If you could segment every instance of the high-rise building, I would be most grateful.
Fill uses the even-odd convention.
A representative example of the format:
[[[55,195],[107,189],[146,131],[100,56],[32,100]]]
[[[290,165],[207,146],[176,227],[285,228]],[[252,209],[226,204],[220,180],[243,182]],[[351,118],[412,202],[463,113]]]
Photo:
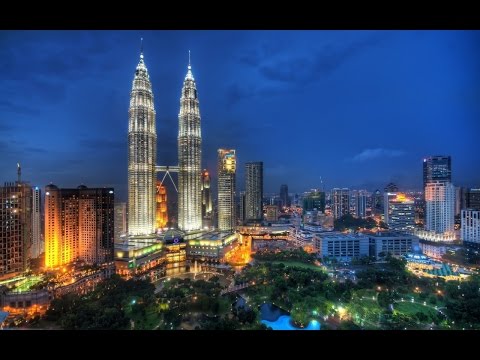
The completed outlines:
[[[480,210],[476,209],[463,209],[461,212],[461,238],[464,243],[468,246],[478,249],[480,248]]]
[[[217,167],[218,171],[218,227],[220,231],[232,231],[235,227],[236,223],[235,208],[235,194],[236,184],[235,180],[236,164],[236,157],[235,150],[218,149],[218,163]]]
[[[113,261],[114,257],[114,193],[113,188],[88,188],[82,185],[75,189],[59,189],[56,185],[51,184],[45,187],[45,266],[50,269],[67,264],[77,260],[81,260],[88,264],[100,264]]]
[[[246,219],[246,195],[245,191],[241,191],[239,195],[239,212],[238,216],[239,222],[242,226],[245,223]]]
[[[384,206],[383,205],[383,197],[381,192],[378,189],[373,193],[372,198],[372,211],[375,215],[379,215],[383,213]]]
[[[332,203],[332,213],[335,220],[347,214],[349,214],[350,210],[350,192],[348,188],[344,188],[342,189],[338,188],[334,188],[331,193]]]
[[[402,193],[396,193],[394,199],[389,199],[388,208],[388,225],[390,230],[407,231],[414,230],[415,226],[415,214],[414,199],[409,197]]]
[[[245,164],[246,166],[246,170],[245,174],[246,180],[246,207],[245,211],[246,215],[246,220],[263,220],[263,208],[262,204],[263,198],[263,162],[249,162]]]
[[[202,225],[201,173],[201,133],[199,103],[196,85],[189,63],[181,94],[179,118],[178,150],[179,172],[178,180],[179,182],[178,195],[178,225],[180,230],[188,231],[200,229]]]
[[[26,270],[27,264],[27,254],[32,241],[32,189],[30,185],[20,181],[19,175],[19,181],[6,183],[0,189],[0,279],[10,277]]]
[[[358,218],[366,218],[367,200],[368,198],[365,190],[360,190],[355,192],[355,205],[354,203],[355,210],[355,216]]]
[[[390,206],[391,201],[395,200],[397,197],[397,195],[398,188],[395,187],[397,191],[394,192],[390,191],[385,191],[384,194],[384,198],[383,202],[384,206],[384,221],[387,225],[390,221],[389,216],[392,210]],[[393,187],[389,188],[393,190]],[[386,189],[389,187],[385,188]]]
[[[41,189],[37,186],[32,189],[32,243],[30,251],[30,257],[34,259],[39,257],[44,251],[42,231],[41,214]]]
[[[167,204],[167,198],[166,187],[162,184],[160,180],[157,180],[156,187],[156,228],[161,229],[167,226],[168,219]]]
[[[128,220],[127,209],[127,203],[124,202],[114,203],[114,241],[118,243],[121,239],[121,237],[126,235],[128,230],[127,225],[128,225],[127,218]]]
[[[465,208],[468,208],[480,210],[480,188],[471,188],[466,192],[465,201]]]
[[[291,204],[290,198],[288,192],[288,185],[284,184],[282,184],[280,188],[280,196],[282,207],[289,207]]]
[[[305,214],[306,211],[311,211],[315,209],[319,211],[324,212],[325,210],[325,192],[320,191],[316,190],[314,190],[309,193],[303,197],[303,213]]]
[[[142,51],[139,62],[136,68],[130,99],[129,116],[128,141],[129,152],[128,159],[128,231],[130,235],[135,236],[150,235],[155,233],[156,223],[156,209],[155,194],[156,174],[155,170],[156,162],[156,151],[157,141],[154,102],[152,87]]]
[[[444,182],[451,182],[451,156],[430,156],[423,159],[423,185],[424,190],[428,182],[433,182],[437,181]]]
[[[210,219],[212,215],[213,207],[212,203],[211,188],[210,184],[211,180],[209,173],[205,168],[202,172],[201,183],[202,205],[202,217],[205,221],[205,219]]]
[[[428,182],[425,189],[426,209],[426,230],[438,233],[453,233],[454,229],[455,193],[455,187],[450,182],[438,181],[433,182]]]

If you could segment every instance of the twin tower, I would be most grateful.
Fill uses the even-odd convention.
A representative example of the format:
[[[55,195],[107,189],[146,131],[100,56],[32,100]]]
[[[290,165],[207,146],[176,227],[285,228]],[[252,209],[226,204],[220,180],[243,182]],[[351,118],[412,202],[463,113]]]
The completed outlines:
[[[131,237],[141,237],[153,235],[156,231],[156,204],[155,200],[156,184],[156,168],[157,142],[154,100],[151,84],[142,49],[139,62],[136,68],[130,99],[129,114],[128,145],[128,232]],[[199,104],[196,86],[189,62],[180,98],[178,145],[178,225],[180,230],[187,231],[200,229],[202,225],[201,194],[201,134]]]

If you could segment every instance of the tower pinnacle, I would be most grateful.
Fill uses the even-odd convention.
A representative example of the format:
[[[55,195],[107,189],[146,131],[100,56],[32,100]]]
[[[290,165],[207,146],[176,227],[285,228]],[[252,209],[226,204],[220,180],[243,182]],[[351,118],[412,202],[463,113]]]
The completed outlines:
[[[143,54],[143,37],[141,37],[141,44],[140,55],[140,59],[143,59],[144,55]]]
[[[187,73],[185,79],[185,80],[190,79],[190,80],[194,80],[194,79],[191,69],[191,53],[189,49],[189,60],[187,69]]]

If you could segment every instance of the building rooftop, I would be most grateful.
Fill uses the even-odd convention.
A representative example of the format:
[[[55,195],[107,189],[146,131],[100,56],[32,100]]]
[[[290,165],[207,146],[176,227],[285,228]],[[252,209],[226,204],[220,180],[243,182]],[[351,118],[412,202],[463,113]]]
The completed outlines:
[[[377,232],[372,232],[368,234],[369,236],[382,237],[396,237],[415,236],[406,232],[398,231],[379,231]]]

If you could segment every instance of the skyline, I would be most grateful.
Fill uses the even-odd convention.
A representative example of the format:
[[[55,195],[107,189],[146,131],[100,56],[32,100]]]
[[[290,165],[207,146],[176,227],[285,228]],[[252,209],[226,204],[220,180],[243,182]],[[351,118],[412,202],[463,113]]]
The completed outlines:
[[[202,103],[203,163],[216,180],[216,150],[223,147],[238,149],[238,192],[243,191],[245,162],[264,161],[265,193],[278,192],[281,184],[288,184],[291,194],[320,186],[320,175],[326,190],[336,187],[363,188],[372,191],[394,181],[401,189],[422,187],[422,158],[431,155],[452,155],[452,182],[458,186],[477,186],[480,182],[479,171],[471,168],[471,159],[480,148],[474,137],[480,129],[475,121],[480,113],[478,98],[479,69],[478,32],[468,31],[23,31],[3,31],[0,36],[5,85],[2,90],[0,132],[5,140],[0,141],[1,156],[0,161],[4,180],[14,180],[14,165],[18,160],[22,165],[24,179],[42,187],[52,182],[61,187],[75,187],[81,183],[91,186],[113,186],[122,201],[126,200],[127,178],[127,137],[129,92],[140,49],[140,37],[144,38],[145,61],[152,79],[157,117],[157,165],[177,165],[178,97],[188,61],[188,50],[192,50],[192,63]]]

